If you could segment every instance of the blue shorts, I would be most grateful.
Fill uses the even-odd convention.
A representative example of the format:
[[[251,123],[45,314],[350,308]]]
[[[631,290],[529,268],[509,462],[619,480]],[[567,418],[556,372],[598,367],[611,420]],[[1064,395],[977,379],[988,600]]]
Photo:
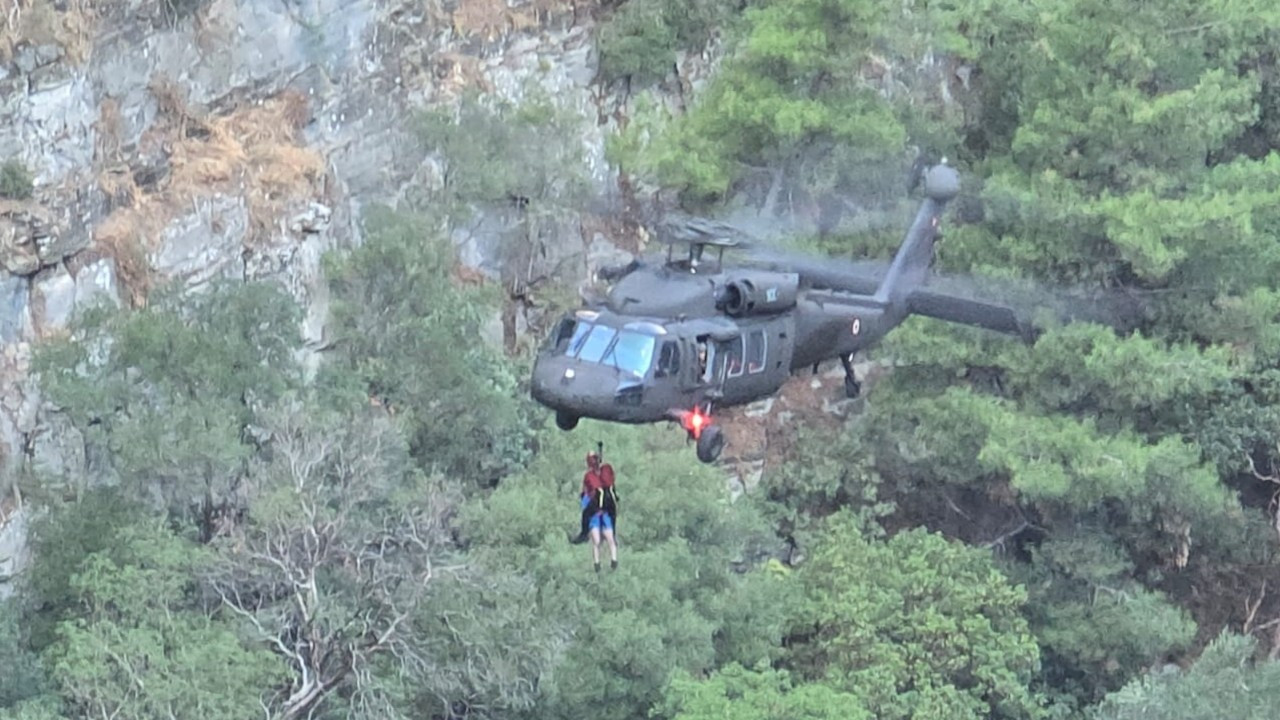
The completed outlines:
[[[613,525],[611,516],[605,512],[598,512],[589,520],[589,528],[593,530],[599,530],[603,526],[604,530],[613,531]]]
[[[596,530],[603,528],[612,532],[613,526],[612,518],[605,512],[601,511],[592,516],[589,521],[589,529]],[[580,499],[580,506],[584,511],[590,503],[591,497],[583,495]]]

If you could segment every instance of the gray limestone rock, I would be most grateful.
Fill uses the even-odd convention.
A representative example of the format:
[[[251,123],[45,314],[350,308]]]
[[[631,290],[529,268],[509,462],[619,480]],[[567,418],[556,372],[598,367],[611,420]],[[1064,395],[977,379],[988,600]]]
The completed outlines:
[[[200,286],[217,277],[243,277],[245,269],[242,251],[249,224],[248,209],[243,199],[218,195],[200,203],[196,209],[170,224],[162,237],[159,249],[148,258],[152,268],[162,276],[179,280],[189,287]]]
[[[48,332],[66,327],[75,308],[76,298],[76,282],[66,267],[61,266],[43,271],[32,280],[32,316],[34,326],[37,332]]]
[[[0,498],[5,498],[14,482],[19,478],[25,458],[25,437],[18,429],[15,421],[7,409],[0,413],[0,476]]]
[[[0,601],[11,597],[15,591],[15,578],[30,564],[30,552],[28,538],[28,512],[25,507],[13,510],[8,514],[0,513]]]
[[[459,259],[462,264],[477,270],[494,279],[499,278],[501,269],[501,253],[508,237],[513,233],[517,226],[516,221],[504,213],[476,211],[474,220],[463,227],[459,227],[452,232],[451,239],[459,255]]]
[[[527,87],[532,84],[541,89],[561,107],[571,111],[583,120],[574,131],[581,138],[587,174],[596,193],[607,192],[611,184],[613,173],[604,157],[604,140],[606,128],[594,122],[599,110],[594,88],[590,80],[595,76],[598,63],[593,40],[585,27],[578,26],[565,31],[547,32],[537,37],[520,38],[512,42],[504,51],[487,62],[484,73],[496,94],[517,104],[524,98]]]
[[[279,218],[273,237],[246,249],[249,220],[246,199],[232,196],[203,197],[187,208],[149,243],[148,259],[156,276],[177,279],[194,291],[216,276],[279,278],[305,307],[304,335],[310,348],[322,347],[329,300],[319,258],[327,251],[359,244],[361,209],[370,202],[400,203],[410,185],[436,183],[441,169],[427,162],[413,131],[412,114],[425,100],[441,96],[429,72],[430,58],[442,53],[468,53],[475,49],[415,3],[380,0],[209,0],[198,24],[156,29],[134,9],[101,14],[90,62],[76,66],[56,44],[21,47],[10,67],[0,69],[0,159],[19,158],[34,172],[37,199],[49,212],[35,221],[0,217],[0,278],[0,344],[10,356],[39,330],[64,328],[77,311],[97,301],[120,303],[117,270],[112,259],[87,253],[94,227],[113,208],[134,201],[127,191],[109,199],[96,188],[102,171],[131,172],[142,193],[160,193],[172,167],[164,143],[141,142],[160,112],[148,84],[162,74],[176,84],[193,112],[218,115],[293,87],[307,96],[310,118],[303,131],[308,144],[326,157],[329,176],[325,194]],[[605,127],[595,123],[600,101],[593,83],[598,59],[588,27],[546,27],[512,34],[490,48],[495,61],[478,60],[482,81],[513,101],[533,82],[584,120],[579,128],[588,173],[598,192],[611,187],[614,176],[603,157]],[[0,458],[29,458],[33,470],[59,477],[108,476],[109,462],[86,454],[83,437],[50,407],[34,413],[38,397],[5,380],[0,413]],[[466,262],[497,278],[503,270],[503,244],[518,225],[508,212],[491,209],[481,213],[477,224],[453,236]],[[578,212],[568,208],[560,217],[548,218],[537,240],[538,273],[580,259],[583,249]],[[595,262],[630,259],[601,236],[587,250]],[[103,107],[108,99],[118,107],[107,154],[102,154]],[[489,342],[502,346],[502,319],[495,315],[482,332]],[[13,521],[0,529],[0,574],[5,573],[3,541],[13,533]],[[318,356],[310,349],[303,361],[313,367]],[[525,317],[517,316],[517,331],[524,332]]]
[[[34,49],[37,65],[41,66],[50,64],[62,59],[65,55],[65,51],[60,45],[54,44],[43,44],[38,46]]]
[[[7,271],[19,275],[30,275],[36,273],[44,263],[41,258],[41,243],[48,243],[50,235],[54,230],[50,215],[42,206],[33,202],[0,201],[0,262]]]
[[[35,70],[38,63],[34,47],[28,45],[19,49],[14,55],[12,61],[14,65],[20,73],[28,74]]]
[[[32,327],[29,303],[29,284],[28,279],[0,271],[0,343],[5,345],[19,341],[29,336]]]
[[[97,104],[82,72],[66,65],[51,45],[30,49],[32,58],[40,62],[28,79],[24,76],[16,86],[13,81],[0,81],[0,160],[17,159],[32,172],[36,188],[36,198],[45,209],[38,214],[41,225],[19,233],[38,243],[30,250],[5,259],[4,266],[12,272],[28,274],[39,269],[32,255],[39,257],[39,264],[51,264],[87,246],[90,237],[86,202],[90,197],[84,177],[91,172],[94,154]],[[8,233],[0,219],[0,241]]]
[[[313,234],[322,232],[328,228],[332,212],[330,208],[318,202],[311,202],[306,210],[294,216],[289,223],[289,230],[296,234]]]
[[[634,259],[634,255],[618,247],[606,239],[602,233],[595,233],[587,250],[587,259],[588,267],[594,270],[604,267],[626,265]]]
[[[4,495],[18,476],[26,457],[28,436],[38,424],[37,414],[40,402],[39,388],[35,380],[29,376],[30,346],[25,342],[7,342],[0,353],[0,496]]]
[[[14,356],[5,358],[8,365],[21,368],[20,372],[14,373],[10,371],[11,375],[0,397],[0,405],[14,422],[14,426],[19,433],[26,434],[33,433],[39,425],[40,421],[39,415],[41,400],[40,388],[34,379],[25,375],[30,359],[30,346],[24,343],[17,346],[8,346],[6,354]]]
[[[61,46],[54,44],[44,44],[36,46],[25,45],[18,49],[13,56],[13,62],[15,66],[21,73],[29,74],[40,68],[47,66],[63,58],[65,52]]]
[[[98,302],[109,302],[118,306],[121,303],[117,276],[114,261],[110,258],[100,258],[80,269],[75,276],[75,308],[79,311],[87,308]]]
[[[26,276],[35,274],[40,268],[41,264],[35,243],[29,236],[19,235],[20,228],[10,224],[0,217],[0,262],[5,270],[15,275]]]
[[[34,86],[19,106],[15,123],[8,128],[8,132],[17,132],[25,147],[24,157],[35,174],[38,185],[55,184],[69,175],[92,166],[95,138],[95,124],[98,114],[91,86],[83,74],[67,72],[61,65],[50,65],[48,78],[40,85]]]
[[[35,432],[31,443],[30,468],[35,475],[49,484],[72,487],[82,486],[87,479],[86,451],[84,437],[81,433],[63,413],[54,411],[47,405],[42,408],[41,421]]]

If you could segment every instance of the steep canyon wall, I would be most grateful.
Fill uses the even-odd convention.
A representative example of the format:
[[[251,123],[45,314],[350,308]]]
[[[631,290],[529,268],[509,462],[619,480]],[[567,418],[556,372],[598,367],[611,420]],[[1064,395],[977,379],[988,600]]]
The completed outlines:
[[[27,471],[74,481],[88,473],[84,444],[74,429],[41,397],[28,369],[33,344],[65,330],[74,313],[100,301],[139,307],[156,286],[176,282],[193,292],[216,277],[282,280],[306,309],[305,336],[312,345],[322,345],[327,307],[320,255],[359,243],[361,208],[370,203],[397,204],[412,187],[433,183],[438,169],[412,133],[412,116],[423,107],[446,104],[470,87],[516,101],[532,82],[578,118],[589,179],[598,191],[608,186],[595,55],[589,4],[554,0],[69,0],[0,0],[0,160],[20,182],[0,199],[0,585],[22,563],[26,521],[16,480]],[[466,263],[496,275],[504,217],[487,217],[455,238]],[[585,243],[578,218],[569,211],[556,225],[559,257],[594,254],[617,252],[593,232]]]

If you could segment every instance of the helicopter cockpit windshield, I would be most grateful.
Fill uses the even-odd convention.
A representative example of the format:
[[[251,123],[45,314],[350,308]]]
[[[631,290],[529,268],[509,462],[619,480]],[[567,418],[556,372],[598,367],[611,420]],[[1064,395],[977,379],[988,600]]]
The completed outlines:
[[[630,323],[622,328],[615,328],[603,323],[568,317],[562,320],[554,336],[553,352],[576,358],[582,362],[603,364],[642,378],[649,370],[652,364],[656,340],[655,334],[646,328],[633,327],[637,323]]]

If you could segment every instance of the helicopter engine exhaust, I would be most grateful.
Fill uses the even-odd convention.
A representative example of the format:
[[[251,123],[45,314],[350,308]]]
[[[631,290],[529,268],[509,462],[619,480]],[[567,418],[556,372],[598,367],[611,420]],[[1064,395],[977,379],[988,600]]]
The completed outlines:
[[[727,282],[721,290],[720,304],[726,313],[734,317],[739,317],[757,314],[771,314],[786,310],[795,306],[799,281],[798,274],[791,273],[760,272],[751,275],[735,277]]]

